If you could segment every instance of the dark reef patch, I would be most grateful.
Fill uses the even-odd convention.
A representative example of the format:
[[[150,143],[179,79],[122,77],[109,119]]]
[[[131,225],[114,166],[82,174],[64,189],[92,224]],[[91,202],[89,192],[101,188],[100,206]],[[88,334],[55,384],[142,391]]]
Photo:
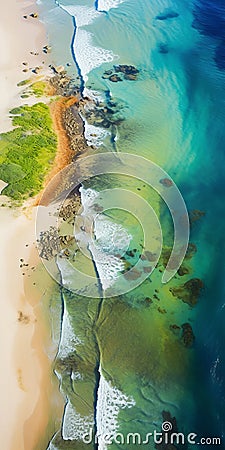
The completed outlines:
[[[165,9],[167,10],[163,10],[165,11],[159,14],[154,18],[157,20],[164,21],[170,19],[176,18],[179,17],[179,13],[176,12],[172,10],[168,9]]]
[[[198,278],[193,278],[188,281],[182,285],[177,287],[170,288],[170,292],[176,297],[180,299],[185,303],[186,303],[190,306],[195,306],[198,300],[200,293],[204,286],[202,280]]]

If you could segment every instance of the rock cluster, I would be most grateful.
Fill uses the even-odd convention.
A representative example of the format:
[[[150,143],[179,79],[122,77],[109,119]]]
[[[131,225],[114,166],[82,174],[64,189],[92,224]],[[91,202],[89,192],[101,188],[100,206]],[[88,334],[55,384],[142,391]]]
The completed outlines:
[[[112,68],[114,69],[106,70],[101,78],[105,79],[109,79],[109,81],[114,82],[120,82],[124,80],[128,80],[133,81],[137,80],[138,74],[139,74],[139,70],[134,66],[130,65],[116,65]]]
[[[63,219],[63,221],[68,221],[66,222],[70,223],[74,224],[74,220],[75,216],[79,210],[81,206],[81,201],[79,196],[74,194],[72,198],[68,198],[61,208],[60,209],[59,213],[59,217]]]
[[[183,265],[181,265],[177,272],[180,277],[181,275],[181,277],[186,275],[189,274],[189,269]]]
[[[201,218],[205,216],[205,212],[197,209],[190,211],[190,219],[191,223],[195,222],[201,219]]]
[[[79,86],[74,85],[74,80],[73,80],[68,76],[66,71],[64,69],[63,71],[63,66],[60,66],[56,67],[52,65],[48,66],[51,68],[54,74],[54,76],[50,78],[49,82],[50,84],[55,90],[58,95],[66,96],[68,97],[72,95],[79,95]]]
[[[113,128],[119,125],[124,121],[123,112],[124,106],[119,103],[114,102],[110,101],[107,104],[101,103],[97,105],[91,103],[87,101],[82,102],[84,103],[80,102],[79,107],[81,112],[86,118],[90,124],[99,127],[107,129],[111,129],[112,134],[113,136]]]
[[[43,49],[42,49],[45,54],[47,54],[51,52],[52,48],[51,46],[47,45],[43,46]]]
[[[184,323],[182,326],[182,341],[185,347],[190,348],[193,346],[195,339],[195,338],[191,325],[188,323]]]
[[[175,335],[179,335],[180,333],[181,327],[175,324],[172,324],[170,325],[170,329]]]
[[[180,299],[185,303],[186,303],[190,306],[195,306],[198,300],[198,298],[204,285],[203,284],[202,280],[198,278],[194,278],[189,280],[185,283],[180,286],[176,287],[170,288],[170,292],[176,297]]]
[[[31,17],[37,19],[38,18],[38,14],[36,11],[35,13],[31,13],[30,16]]]
[[[58,235],[58,230],[54,227],[50,227],[49,230],[41,232],[40,235],[39,240],[37,240],[38,248],[40,257],[44,259],[49,260],[51,259],[59,253],[61,248],[59,234]]]
[[[30,323],[30,318],[29,316],[24,314],[22,311],[18,311],[18,322],[22,323],[22,324],[26,325]]]
[[[42,67],[40,66],[36,66],[33,70],[32,68],[32,72],[36,74],[39,74],[42,69]]]
[[[62,119],[63,125],[70,142],[70,147],[74,152],[74,156],[77,156],[87,150],[87,144],[83,134],[83,123],[79,115],[78,110],[76,107],[71,106],[70,108],[65,109],[62,113]]]

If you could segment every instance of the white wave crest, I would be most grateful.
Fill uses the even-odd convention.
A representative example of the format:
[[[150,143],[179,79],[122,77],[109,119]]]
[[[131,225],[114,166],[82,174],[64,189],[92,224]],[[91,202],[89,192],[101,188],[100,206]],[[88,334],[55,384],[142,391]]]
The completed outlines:
[[[98,11],[104,11],[106,12],[113,8],[117,8],[120,4],[124,2],[126,0],[98,0]]]
[[[100,127],[97,127],[93,125],[89,124],[85,117],[80,114],[81,117],[84,123],[84,134],[86,141],[89,146],[93,145],[96,147],[98,147],[103,144],[104,139],[109,135],[110,135],[110,132]],[[97,99],[97,95],[96,97],[94,92],[93,96],[96,100]],[[92,93],[92,90],[88,92]]]
[[[134,406],[135,402],[133,398],[128,396],[124,394],[117,388],[112,386],[110,382],[105,379],[100,368],[99,370],[100,374],[100,381],[97,396],[97,411],[96,415],[97,423],[97,433],[99,446],[99,450],[106,450],[107,448],[104,437],[108,435],[113,441],[119,429],[118,416],[121,409],[130,408]]]
[[[75,351],[76,346],[82,344],[81,340],[77,337],[74,333],[68,313],[66,309],[65,309],[63,317],[62,326],[61,338],[59,346],[58,357],[60,358],[64,358]]]
[[[86,416],[82,417],[79,413],[78,414],[69,400],[65,409],[63,424],[62,429],[62,436],[64,440],[82,440],[84,435],[92,429],[94,424],[94,419],[93,415]]]
[[[65,10],[71,15],[75,18],[77,28],[75,37],[74,42],[74,54],[75,54],[77,63],[80,69],[81,74],[85,83],[88,79],[87,74],[95,68],[100,66],[104,63],[113,61],[116,55],[114,55],[112,51],[98,47],[97,47],[92,44],[93,34],[81,28],[83,26],[89,25],[91,23],[100,16],[100,12],[95,10],[94,7],[90,8],[85,6],[60,6]]]
[[[94,244],[90,244],[89,249],[91,253],[96,266],[99,277],[101,281],[102,288],[105,290],[112,286],[118,277],[120,271],[124,270],[124,263],[118,258],[112,255],[107,254],[100,250],[98,250]]]
[[[83,207],[83,211],[82,215],[89,217],[94,223],[94,233],[95,239],[94,241],[89,233],[85,231],[76,236],[79,241],[84,243],[91,253],[103,288],[105,290],[112,286],[124,268],[124,262],[120,257],[127,249],[132,236],[128,234],[124,227],[112,221],[103,215],[99,214],[95,219],[96,212],[91,208],[96,201],[100,193],[90,188],[86,189],[82,187],[80,188],[81,200]]]
[[[132,237],[132,236],[128,234],[124,227],[118,224],[112,222],[110,219],[106,218],[102,215],[98,215],[97,220],[95,220],[94,232],[97,242],[97,247],[105,252],[116,254],[117,253],[122,254],[126,251]]]
[[[88,77],[87,76],[90,71],[102,65],[103,63],[112,62],[116,56],[111,50],[108,50],[92,45],[92,39],[93,35],[89,32],[83,29],[79,29],[76,36],[74,45],[75,49],[76,59],[80,69],[82,75],[84,80],[87,81]]]

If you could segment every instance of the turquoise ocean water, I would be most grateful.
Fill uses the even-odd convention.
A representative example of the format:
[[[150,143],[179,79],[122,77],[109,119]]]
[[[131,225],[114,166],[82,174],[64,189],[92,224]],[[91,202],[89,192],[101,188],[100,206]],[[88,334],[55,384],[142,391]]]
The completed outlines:
[[[69,70],[79,84],[83,95],[93,96],[98,103],[114,108],[113,123],[96,127],[95,133],[102,129],[100,150],[134,153],[159,164],[173,179],[181,191],[189,211],[200,210],[205,214],[200,220],[192,223],[190,240],[198,249],[192,259],[185,262],[190,272],[183,276],[178,275],[166,285],[162,285],[160,263],[151,277],[135,290],[119,297],[107,298],[102,302],[63,291],[64,308],[63,331],[56,368],[65,398],[65,412],[62,421],[62,428],[49,445],[49,449],[87,448],[81,437],[92,428],[94,432],[119,432],[126,436],[130,431],[144,436],[154,430],[161,431],[164,410],[176,417],[178,430],[186,434],[194,432],[200,437],[214,436],[223,438],[225,417],[224,406],[224,291],[224,201],[225,185],[224,180],[225,96],[224,92],[225,68],[223,45],[225,38],[224,32],[225,12],[222,2],[161,0],[126,0],[122,1],[64,0],[58,4],[48,0],[39,6],[53,44],[53,56],[58,64],[72,63]],[[166,210],[150,189],[133,180],[125,179],[124,186],[134,191],[141,189],[140,194],[157,208],[165,239],[164,245],[172,246],[172,228]],[[200,278],[204,284],[196,306],[192,307],[170,293],[170,289],[180,287],[191,278]],[[104,72],[119,64],[133,65],[140,71],[136,80],[124,80],[115,83],[104,77]],[[142,237],[135,220],[114,211],[114,221],[123,225],[133,237],[129,248],[138,247]],[[179,336],[171,332],[171,324],[179,325],[190,323],[196,336],[193,348],[185,348]],[[128,448],[119,441],[107,446],[91,443],[88,448]],[[99,190],[106,185],[98,181],[86,183],[85,188]],[[154,441],[149,441],[148,445],[135,443],[132,448],[155,448]],[[114,178],[107,180],[107,187],[116,185]],[[198,448],[202,445],[187,445],[183,448]],[[146,298],[154,299],[150,306],[146,304]],[[88,134],[88,115],[85,129]],[[216,448],[212,443],[206,448]]]

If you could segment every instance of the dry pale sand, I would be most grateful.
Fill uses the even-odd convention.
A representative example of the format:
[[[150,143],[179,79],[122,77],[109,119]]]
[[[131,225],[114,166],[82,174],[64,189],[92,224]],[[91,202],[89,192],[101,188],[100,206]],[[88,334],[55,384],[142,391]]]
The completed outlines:
[[[17,83],[32,76],[36,77],[31,70],[38,66],[42,66],[46,73],[48,57],[43,52],[43,47],[47,42],[44,26],[36,19],[29,16],[30,13],[36,12],[36,6],[34,1],[7,0],[7,2],[1,2],[0,11],[0,96],[1,100],[0,105],[0,132],[11,130],[11,123],[8,112],[13,107],[18,106],[24,102],[20,97],[23,88],[17,86]],[[27,19],[22,18],[25,14],[29,15]],[[26,100],[27,103],[32,102],[32,98]],[[29,52],[40,53],[37,55],[33,55]],[[28,72],[22,72],[28,67]],[[27,66],[22,65],[23,62],[27,63]]]
[[[0,284],[1,288],[0,305],[1,310],[0,319],[0,356],[1,372],[0,441],[2,450],[32,450],[36,448],[44,450],[44,438],[47,427],[54,432],[54,423],[61,414],[62,410],[62,402],[51,376],[51,362],[54,356],[55,348],[51,346],[49,325],[43,304],[47,302],[48,295],[52,288],[50,277],[43,271],[40,284],[35,278],[35,273],[31,273],[31,265],[36,267],[39,260],[34,246],[35,236],[35,208],[30,210],[30,217],[21,211],[6,207],[0,207]],[[46,43],[46,38],[43,26],[37,20],[30,17],[23,19],[23,14],[29,14],[36,11],[35,2],[9,0],[1,4],[0,25],[0,132],[6,131],[11,128],[8,112],[9,108],[19,105],[22,101],[17,83],[22,80],[30,77],[31,71],[24,73],[22,62],[27,62],[30,68],[40,65],[46,58],[41,49]],[[39,56],[30,55],[30,51],[38,52]],[[6,199],[0,196],[0,206]],[[19,267],[24,263],[30,266]],[[35,279],[37,285],[33,285]]]
[[[57,381],[52,381],[51,366],[56,349],[51,342],[51,333],[49,320],[46,313],[49,297],[53,287],[53,283],[44,268],[37,270],[39,260],[35,247],[35,208],[30,209],[30,215],[16,212],[6,206],[0,209],[1,220],[0,225],[0,277],[1,290],[0,303],[1,312],[0,319],[0,343],[1,379],[1,411],[0,430],[1,448],[5,450],[33,450],[40,440],[45,443],[43,436],[49,437],[54,430],[54,424],[61,415],[62,411],[62,401],[57,389]],[[49,423],[51,427],[46,434]]]

